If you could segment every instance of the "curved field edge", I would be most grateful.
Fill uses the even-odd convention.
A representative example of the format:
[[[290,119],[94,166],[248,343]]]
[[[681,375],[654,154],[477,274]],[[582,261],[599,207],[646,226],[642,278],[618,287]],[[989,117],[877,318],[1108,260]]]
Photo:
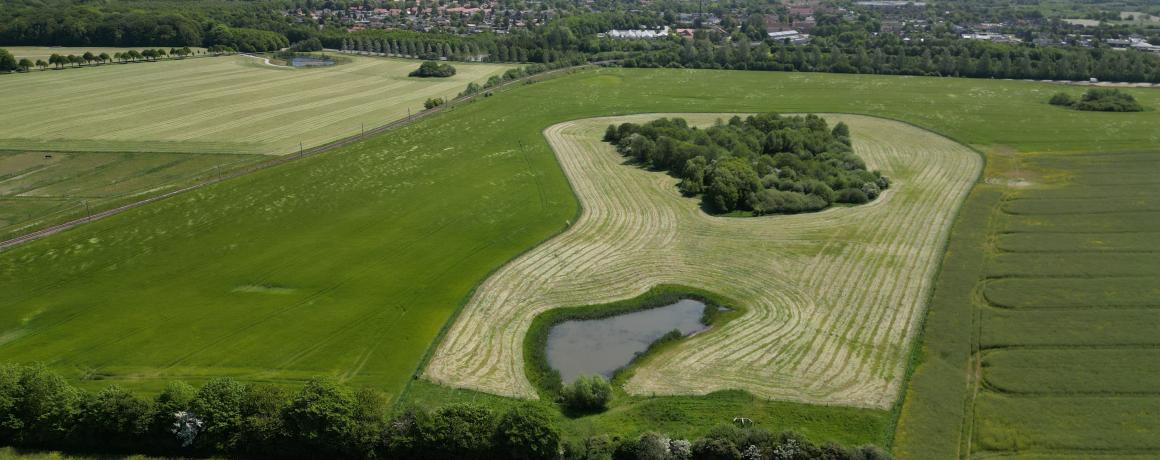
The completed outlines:
[[[963,457],[965,431],[970,410],[968,391],[976,375],[969,365],[974,350],[966,344],[974,343],[978,328],[974,306],[961,304],[977,297],[976,284],[983,276],[985,254],[980,249],[987,244],[987,225],[1000,201],[1001,192],[981,183],[972,191],[954,224],[922,327],[922,333],[916,340],[907,387],[902,397],[891,445],[893,453],[899,458],[938,458],[955,459]]]
[[[725,389],[744,389],[760,396],[804,402],[890,408],[904,367],[915,312],[919,314],[951,217],[982,167],[978,154],[960,145],[916,127],[877,118],[845,115],[826,115],[852,125],[856,151],[872,166],[909,185],[892,188],[882,203],[804,215],[748,219],[716,218],[703,214],[692,199],[679,197],[669,176],[622,165],[618,154],[599,141],[599,131],[610,122],[643,120],[664,114],[574,121],[553,126],[545,130],[586,212],[568,232],[520,258],[485,282],[466,309],[475,319],[459,318],[424,374],[436,382],[512,396],[536,398],[535,390],[523,375],[522,352],[512,341],[521,342],[532,315],[557,306],[609,302],[639,295],[658,284],[690,285],[712,290],[756,308],[748,319],[666,349],[655,358],[665,362],[640,367],[625,389],[638,394],[702,394]],[[731,114],[679,114],[704,124]],[[813,334],[793,334],[796,329],[830,331],[815,344]],[[900,209],[923,214],[895,220],[890,213]],[[754,337],[760,344],[743,348],[729,342]],[[827,295],[830,279],[842,279],[833,296]],[[770,329],[736,328],[737,324],[757,324]],[[533,307],[503,307],[520,302]],[[696,354],[709,347],[711,355]]]
[[[594,320],[668,305],[683,299],[699,300],[707,305],[701,322],[710,328],[719,327],[744,312],[741,304],[704,290],[684,286],[662,285],[655,287],[638,297],[607,304],[566,307],[545,311],[536,316],[524,339],[525,371],[541,398],[552,400],[560,391],[561,383],[559,374],[549,365],[546,352],[548,336],[552,327],[564,322],[574,320]],[[673,345],[662,338],[650,345],[646,351],[638,355],[626,366],[616,371],[612,379],[614,384],[622,383],[630,377],[633,369],[659,350],[660,347]]]

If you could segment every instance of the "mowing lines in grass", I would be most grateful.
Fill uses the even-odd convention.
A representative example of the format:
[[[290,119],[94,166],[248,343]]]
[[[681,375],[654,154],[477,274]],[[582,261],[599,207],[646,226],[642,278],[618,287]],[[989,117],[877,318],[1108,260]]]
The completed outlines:
[[[316,69],[293,69],[256,65],[246,56],[166,61],[156,63],[100,66],[82,71],[36,72],[0,79],[0,90],[6,95],[5,104],[18,109],[0,112],[0,149],[54,150],[61,151],[246,153],[279,154],[297,152],[299,144],[310,147],[359,133],[363,126],[379,126],[421,109],[423,101],[431,97],[453,97],[471,81],[480,82],[505,70],[506,66],[483,64],[459,64],[456,76],[437,80],[406,77],[419,62],[399,59],[351,57],[352,63]]]
[[[706,216],[694,200],[679,196],[672,177],[629,166],[599,135],[609,123],[642,122],[660,115],[642,115],[609,119],[591,119],[554,125],[545,132],[585,209],[584,215],[564,234],[508,264],[480,287],[437,351],[425,374],[439,383],[531,399],[537,395],[525,376],[521,344],[531,321],[539,312],[560,307],[604,303],[637,296],[659,284],[679,284],[718,292],[746,306],[746,315],[651,358],[625,385],[632,394],[703,394],[722,389],[744,389],[759,396],[816,403],[886,408],[894,401],[916,319],[920,316],[938,257],[953,215],[982,166],[979,156],[965,147],[921,129],[886,120],[856,116],[827,116],[832,123],[843,121],[852,127],[855,150],[871,168],[880,169],[898,184],[875,203],[802,215],[739,219]],[[727,115],[683,115],[704,125]]]

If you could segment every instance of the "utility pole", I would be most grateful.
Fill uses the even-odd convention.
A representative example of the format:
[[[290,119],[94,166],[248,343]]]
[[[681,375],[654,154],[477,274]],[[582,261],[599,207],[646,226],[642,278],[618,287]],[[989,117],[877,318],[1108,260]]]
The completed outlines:
[[[300,158],[304,153],[303,148],[303,144],[301,140],[300,141],[300,150],[299,154]]]

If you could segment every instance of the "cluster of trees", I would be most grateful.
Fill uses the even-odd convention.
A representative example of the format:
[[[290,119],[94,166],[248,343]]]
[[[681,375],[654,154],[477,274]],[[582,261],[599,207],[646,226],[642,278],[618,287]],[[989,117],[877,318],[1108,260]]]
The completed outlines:
[[[203,42],[205,46],[210,47],[218,46],[245,53],[275,51],[289,46],[289,39],[283,34],[271,31],[245,28],[233,28],[217,23],[206,32]]]
[[[318,38],[309,38],[292,44],[287,50],[291,52],[314,52],[323,50],[323,46],[321,42]]]
[[[817,446],[794,434],[775,436],[762,429],[721,426],[696,441],[673,440],[655,432],[629,439],[601,435],[578,441],[565,441],[557,424],[557,415],[547,406],[534,403],[516,404],[502,411],[476,405],[455,404],[434,411],[408,407],[389,417],[385,397],[372,390],[353,391],[329,380],[312,380],[296,391],[273,385],[249,385],[227,378],[212,379],[198,389],[183,383],[172,383],[153,399],[144,399],[114,384],[94,394],[78,389],[42,365],[0,364],[0,445],[117,454],[291,458],[462,459],[648,459],[856,459],[871,460],[889,457],[871,446],[849,449],[834,445]]]
[[[534,404],[518,405],[502,414],[484,407],[460,404],[448,406],[432,412],[419,408],[406,409],[389,423],[383,437],[383,457],[404,459],[431,460],[456,459],[503,459],[546,460],[558,458],[562,443],[562,437],[552,413],[543,406]]]
[[[754,215],[819,211],[835,203],[859,204],[874,200],[891,182],[877,171],[868,171],[864,162],[852,152],[849,127],[841,122],[830,129],[824,120],[814,115],[785,117],[770,113],[745,118],[735,117],[707,129],[691,128],[683,118],[662,118],[643,124],[627,123],[609,126],[603,139],[615,145],[619,152],[655,169],[667,171],[680,179],[679,189],[688,196],[703,195],[703,203],[708,210],[723,213],[750,210]]]
[[[444,78],[453,76],[456,74],[456,70],[452,65],[445,63],[441,63],[433,61],[424,61],[419,67],[419,68],[409,73],[409,77],[419,77],[426,78],[431,77]]]
[[[1071,95],[1061,92],[1054,95],[1048,102],[1053,105],[1062,106],[1085,111],[1126,112],[1137,112],[1145,110],[1133,96],[1117,89],[1093,88],[1087,91],[1079,100],[1075,100]]]
[[[442,98],[428,98],[424,103],[424,108],[428,110],[444,105],[447,102]]]
[[[477,407],[452,406],[433,413],[414,408],[388,420],[385,397],[371,390],[356,392],[328,380],[312,380],[296,391],[269,385],[247,385],[228,378],[213,379],[198,389],[182,383],[173,383],[151,400],[143,399],[115,385],[93,394],[72,387],[60,376],[39,365],[31,366],[0,364],[0,444],[36,448],[66,449],[91,452],[195,456],[221,455],[281,458],[555,458],[561,439],[550,412],[538,406],[520,406],[501,414]]]
[[[367,457],[379,448],[385,424],[386,403],[382,395],[369,391],[354,392],[327,380],[312,381],[294,393],[277,386],[243,384],[228,378],[214,379],[197,389],[183,383],[173,383],[151,400],[142,399],[115,384],[93,394],[74,388],[60,376],[39,365],[30,366],[8,364],[0,366],[0,445],[116,453],[148,453],[166,455],[203,455],[226,454],[281,457]]]

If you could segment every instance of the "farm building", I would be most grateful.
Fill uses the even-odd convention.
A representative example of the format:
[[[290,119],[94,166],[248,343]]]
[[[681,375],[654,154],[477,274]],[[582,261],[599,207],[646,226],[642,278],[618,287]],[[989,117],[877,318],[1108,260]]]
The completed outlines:
[[[658,30],[640,29],[618,30],[612,30],[602,35],[615,39],[654,39],[667,37],[670,32],[670,28],[666,26],[662,29]]]
[[[779,41],[788,40],[789,43],[797,45],[809,43],[810,38],[809,35],[800,33],[796,30],[787,30],[783,31],[769,32],[767,35],[769,39]]]

